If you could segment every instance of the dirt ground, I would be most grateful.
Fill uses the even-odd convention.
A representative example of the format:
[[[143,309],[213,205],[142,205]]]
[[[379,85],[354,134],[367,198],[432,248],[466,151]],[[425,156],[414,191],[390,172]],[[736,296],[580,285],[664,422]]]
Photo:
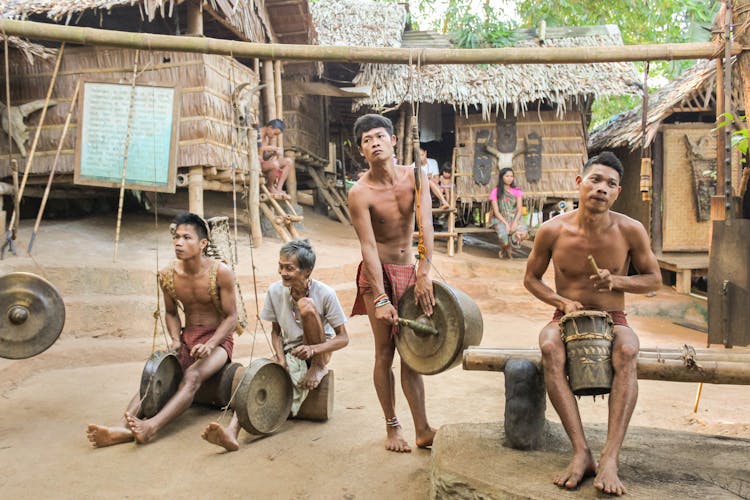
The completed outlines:
[[[160,434],[156,441],[147,445],[128,444],[93,450],[84,436],[87,423],[116,423],[128,400],[137,389],[143,365],[152,350],[153,312],[156,307],[155,269],[172,258],[167,219],[156,225],[150,216],[125,214],[117,262],[113,262],[115,216],[45,222],[35,243],[34,256],[7,257],[0,264],[0,274],[23,269],[46,277],[62,291],[68,315],[62,337],[47,351],[29,360],[0,360],[0,489],[4,498],[169,497],[176,498],[427,498],[429,490],[430,451],[416,450],[410,454],[394,454],[383,450],[384,422],[371,380],[373,342],[366,318],[356,317],[349,321],[350,346],[334,355],[335,400],[333,417],[326,423],[288,421],[276,435],[260,439],[241,433],[241,451],[227,454],[199,438],[202,430],[209,421],[229,419],[220,410],[195,406]],[[435,273],[475,298],[484,316],[484,347],[536,347],[536,335],[553,311],[529,295],[522,287],[524,260],[500,261],[493,247],[468,247],[462,256],[447,258],[444,242],[436,244]],[[750,400],[745,386],[704,386],[698,413],[693,413],[696,384],[641,381],[639,399],[631,425],[750,439]],[[502,373],[466,372],[459,367],[425,379],[428,414],[432,425],[501,421],[504,402]],[[673,324],[678,318],[696,322],[694,299],[677,295],[667,286],[653,297],[629,296],[629,319],[645,346],[705,346],[706,334]],[[304,233],[319,252],[315,277],[334,286],[345,309],[350,309],[354,298],[354,275],[360,256],[354,230],[320,216],[306,214]],[[250,318],[254,318],[256,309],[251,262],[255,263],[259,304],[266,286],[277,279],[276,264],[280,241],[269,237],[251,254],[246,229],[239,227],[239,276]],[[270,327],[251,320],[250,330],[237,339],[235,360],[245,363],[270,353],[265,335]],[[580,403],[585,424],[606,423],[607,403],[584,398]],[[397,389],[397,412],[412,443],[413,426],[405,399]],[[25,249],[33,221],[23,220],[18,246]],[[558,421],[549,404],[548,419]],[[554,497],[556,489],[550,482],[549,495]],[[664,316],[643,316],[655,311]]]

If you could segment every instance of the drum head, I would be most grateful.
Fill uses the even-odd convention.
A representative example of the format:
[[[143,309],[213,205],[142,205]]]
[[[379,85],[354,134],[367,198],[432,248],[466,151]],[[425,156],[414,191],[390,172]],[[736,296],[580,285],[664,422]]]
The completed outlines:
[[[280,428],[290,415],[293,397],[293,386],[290,376],[282,366],[267,359],[257,359],[252,361],[245,371],[235,396],[235,409],[239,422],[243,429],[252,434],[261,435],[271,434]]]
[[[396,343],[400,356],[409,367],[421,374],[436,374],[461,363],[463,350],[471,345],[478,345],[481,341],[483,330],[483,322],[479,308],[473,300],[463,292],[442,282],[433,281],[433,289],[436,302],[432,317],[426,317],[420,306],[415,303],[414,286],[408,288],[399,302],[399,317],[419,321],[430,325],[439,331],[437,335],[418,333],[406,326],[401,326],[399,333],[396,337]]]
[[[182,378],[182,369],[177,357],[173,352],[156,351],[152,354],[143,369],[140,386],[141,407],[144,418],[150,418],[157,414],[172,396],[176,393]]]
[[[0,277],[0,357],[12,359],[22,359],[34,356],[48,349],[59,337],[65,322],[65,308],[62,298],[54,286],[44,279],[32,273],[14,272]]]

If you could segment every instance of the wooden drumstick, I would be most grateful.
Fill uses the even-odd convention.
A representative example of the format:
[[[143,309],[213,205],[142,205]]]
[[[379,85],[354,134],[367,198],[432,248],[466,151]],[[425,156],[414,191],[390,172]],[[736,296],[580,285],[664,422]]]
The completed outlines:
[[[589,254],[587,257],[592,268],[595,274],[599,275],[599,269],[593,255]]]

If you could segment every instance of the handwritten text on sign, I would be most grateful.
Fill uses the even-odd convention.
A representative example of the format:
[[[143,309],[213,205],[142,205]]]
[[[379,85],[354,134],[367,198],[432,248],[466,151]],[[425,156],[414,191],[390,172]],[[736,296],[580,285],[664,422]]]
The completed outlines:
[[[174,192],[174,178],[173,129],[175,125],[175,88],[153,86],[135,86],[118,84],[86,82],[84,86],[83,107],[80,123],[80,160],[76,183],[120,187],[124,166],[126,187],[149,190]],[[133,107],[131,112],[131,94]]]

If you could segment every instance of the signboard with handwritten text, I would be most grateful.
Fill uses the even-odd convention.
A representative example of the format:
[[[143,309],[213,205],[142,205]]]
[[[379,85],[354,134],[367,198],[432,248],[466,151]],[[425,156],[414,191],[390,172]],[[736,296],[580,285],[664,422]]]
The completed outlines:
[[[79,184],[107,187],[120,187],[125,171],[125,188],[165,192],[175,192],[176,170],[176,156],[179,122],[179,91],[174,87],[93,82],[85,82],[82,88],[83,92],[79,104],[79,116],[74,183]]]

